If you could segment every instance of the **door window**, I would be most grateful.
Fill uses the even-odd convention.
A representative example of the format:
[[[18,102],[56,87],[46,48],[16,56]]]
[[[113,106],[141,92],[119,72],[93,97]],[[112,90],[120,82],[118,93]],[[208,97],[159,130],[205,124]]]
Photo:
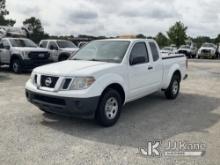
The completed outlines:
[[[138,42],[140,43],[136,43],[132,49],[130,57],[130,64],[132,65],[135,60],[135,64],[137,64],[145,63],[149,62],[149,58],[147,48],[145,43],[143,42]]]
[[[48,41],[42,41],[39,46],[43,48],[46,48],[47,46]]]
[[[49,43],[49,49],[54,50],[58,50],[57,44],[56,43],[52,41],[52,42]]]

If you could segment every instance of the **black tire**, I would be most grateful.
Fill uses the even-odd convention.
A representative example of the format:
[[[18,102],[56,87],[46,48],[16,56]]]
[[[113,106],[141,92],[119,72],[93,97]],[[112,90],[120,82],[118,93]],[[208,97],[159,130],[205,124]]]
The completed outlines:
[[[122,107],[122,100],[120,94],[116,90],[109,88],[111,89],[107,89],[102,96],[97,110],[96,113],[95,118],[99,125],[106,127],[109,127],[114,125],[118,120],[119,119]],[[113,105],[111,105],[107,104],[109,103]],[[114,102],[116,101],[117,103]]]
[[[175,74],[172,78],[169,86],[165,92],[165,94],[166,98],[171,100],[176,99],[179,93],[180,87],[180,78],[178,74]]]
[[[18,74],[21,73],[22,69],[21,62],[19,59],[16,59],[12,60],[11,64],[11,68],[13,72]]]
[[[60,56],[58,61],[64,61],[68,59],[68,56],[66,55],[62,55]]]
[[[192,54],[190,52],[189,54],[189,58],[191,59],[192,58]]]

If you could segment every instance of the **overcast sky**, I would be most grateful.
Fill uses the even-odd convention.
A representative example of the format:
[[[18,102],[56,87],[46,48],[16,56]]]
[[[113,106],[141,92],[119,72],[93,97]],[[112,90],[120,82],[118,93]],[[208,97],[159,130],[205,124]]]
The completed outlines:
[[[187,34],[191,36],[206,35],[213,37],[220,33],[220,0],[6,0],[7,8],[10,12],[9,17],[17,20],[16,26],[21,26],[24,19],[33,16],[40,18],[43,24],[45,31],[51,34],[62,35],[67,35],[71,34],[76,35],[81,34],[113,36],[124,34],[135,34],[142,33],[148,36],[153,36],[159,32],[166,32],[170,25],[174,24],[176,21],[181,20],[188,28]]]

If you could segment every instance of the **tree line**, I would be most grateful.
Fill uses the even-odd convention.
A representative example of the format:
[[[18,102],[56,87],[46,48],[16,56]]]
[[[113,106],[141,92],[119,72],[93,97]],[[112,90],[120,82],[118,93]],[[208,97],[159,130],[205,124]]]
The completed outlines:
[[[165,34],[161,32],[160,32],[154,37],[147,37],[143,34],[139,34],[135,36],[138,38],[151,38],[155,39],[158,43],[160,47],[163,47],[168,46],[172,44],[176,45],[178,47],[184,44],[185,44],[186,40],[191,40],[198,45],[196,46],[199,47],[205,42],[209,42],[213,43],[218,44],[220,43],[220,34],[215,38],[211,38],[207,36],[201,36],[194,38],[187,36],[187,31],[188,27],[183,24],[183,23],[179,21],[172,25]],[[59,38],[65,39],[68,38],[72,38],[75,36],[51,36],[47,33],[44,30],[42,23],[39,18],[34,17],[30,17],[23,21],[23,25],[27,27],[32,30],[32,34],[29,36],[34,42],[38,43],[40,40],[50,38],[54,38],[52,39]],[[14,26],[16,22],[16,20],[5,18],[9,15],[9,11],[6,8],[6,0],[0,0],[0,25],[7,26]],[[97,37],[93,36],[84,35],[80,35],[77,37],[86,38],[99,39],[99,38],[103,39],[108,37],[102,36]]]

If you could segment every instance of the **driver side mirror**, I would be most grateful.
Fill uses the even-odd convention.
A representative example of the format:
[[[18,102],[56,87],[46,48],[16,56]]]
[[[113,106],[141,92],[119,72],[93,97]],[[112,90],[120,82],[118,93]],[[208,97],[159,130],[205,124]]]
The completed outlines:
[[[135,65],[145,63],[146,61],[145,57],[141,56],[133,58],[130,62],[130,65]]]
[[[51,50],[58,50],[58,48],[53,46],[52,44],[49,48]]]

